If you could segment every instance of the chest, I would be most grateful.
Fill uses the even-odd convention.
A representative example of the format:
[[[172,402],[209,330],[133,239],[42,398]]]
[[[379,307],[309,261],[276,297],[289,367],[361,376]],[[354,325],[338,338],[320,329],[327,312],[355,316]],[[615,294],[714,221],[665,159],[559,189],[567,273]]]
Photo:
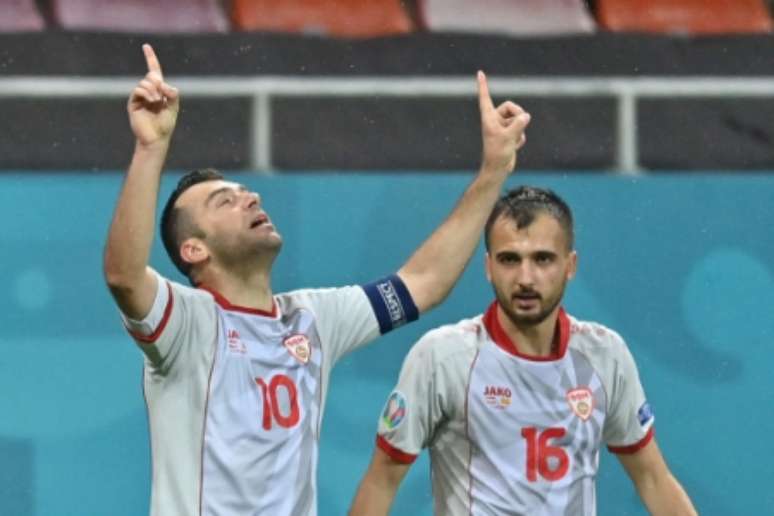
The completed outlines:
[[[209,405],[210,414],[234,426],[253,428],[259,425],[265,432],[295,428],[309,416],[315,414],[321,398],[323,355],[313,316],[307,311],[300,310],[278,319],[260,317],[230,312],[220,313],[218,343],[209,392],[210,396]]]
[[[514,449],[521,450],[520,455],[552,447],[561,448],[571,456],[582,451],[594,453],[598,450],[606,414],[606,395],[600,379],[587,360],[580,354],[571,350],[560,360],[545,362],[530,361],[509,355],[491,343],[482,347],[471,369],[466,402],[469,439],[476,448],[496,454],[501,450]]]

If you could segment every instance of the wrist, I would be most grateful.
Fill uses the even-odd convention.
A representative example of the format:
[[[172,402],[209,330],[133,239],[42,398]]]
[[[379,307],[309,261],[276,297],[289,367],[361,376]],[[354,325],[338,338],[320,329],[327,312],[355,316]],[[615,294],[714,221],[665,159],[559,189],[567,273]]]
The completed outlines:
[[[510,174],[513,169],[511,166],[501,164],[497,165],[484,162],[481,165],[478,172],[478,178],[484,179],[499,183],[503,183]]]
[[[138,139],[135,142],[135,152],[149,154],[165,153],[168,151],[170,144],[170,137],[164,137],[153,141],[148,142],[144,142]]]

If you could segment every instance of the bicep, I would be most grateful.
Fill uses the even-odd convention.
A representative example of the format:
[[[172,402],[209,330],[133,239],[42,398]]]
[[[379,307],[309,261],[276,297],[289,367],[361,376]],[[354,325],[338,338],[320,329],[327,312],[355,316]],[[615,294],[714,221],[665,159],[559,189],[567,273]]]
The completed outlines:
[[[157,293],[159,277],[152,268],[146,267],[144,273],[134,285],[120,286],[110,286],[110,290],[118,306],[122,313],[131,319],[140,320],[147,316],[153,305]]]
[[[652,482],[662,476],[669,474],[667,466],[654,437],[647,445],[635,452],[630,454],[618,454],[617,456],[624,469],[635,485],[639,487],[648,482]]]
[[[404,478],[411,466],[411,463],[399,462],[393,458],[379,447],[375,447],[373,458],[367,473],[373,480],[385,486],[396,490]]]

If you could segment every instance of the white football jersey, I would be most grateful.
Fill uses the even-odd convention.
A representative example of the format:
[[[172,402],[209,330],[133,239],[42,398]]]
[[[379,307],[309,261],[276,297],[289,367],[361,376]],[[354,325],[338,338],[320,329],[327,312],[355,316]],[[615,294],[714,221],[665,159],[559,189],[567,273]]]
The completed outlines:
[[[396,460],[409,464],[424,447],[430,448],[435,515],[455,515],[592,516],[596,514],[595,479],[602,442],[615,453],[631,453],[646,445],[651,438],[654,419],[644,395],[634,361],[620,336],[602,325],[579,321],[560,311],[553,354],[547,358],[529,357],[519,353],[500,325],[494,303],[485,314],[428,332],[412,349],[404,363],[397,386],[388,399],[379,422],[377,445]]]
[[[341,356],[374,338],[400,316],[403,302],[391,282],[333,289],[303,290],[275,296],[272,313],[235,306],[214,292],[190,288],[159,278],[157,295],[152,310],[143,321],[124,321],[145,354],[144,390],[149,416],[153,466],[151,514],[157,516],[271,515],[316,515],[316,473],[320,427],[331,368]],[[371,296],[374,291],[384,302],[381,309]]]

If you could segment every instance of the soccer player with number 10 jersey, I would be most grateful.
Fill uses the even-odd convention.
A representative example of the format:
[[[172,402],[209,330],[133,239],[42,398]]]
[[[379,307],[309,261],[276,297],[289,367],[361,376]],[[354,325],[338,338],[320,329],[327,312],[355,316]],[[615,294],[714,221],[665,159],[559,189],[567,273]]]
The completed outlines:
[[[148,408],[153,467],[151,514],[155,516],[313,516],[317,510],[316,486],[317,448],[331,368],[342,355],[405,323],[441,302],[458,279],[476,246],[487,217],[516,161],[516,152],[523,145],[530,116],[511,101],[493,106],[483,73],[478,76],[483,146],[482,166],[447,219],[393,275],[364,285],[274,294],[271,287],[271,270],[283,239],[266,212],[260,195],[208,168],[184,176],[162,210],[161,236],[170,258],[195,289],[166,279],[148,266],[160,178],[179,110],[179,91],[164,81],[160,62],[148,44],[144,49],[148,72],[132,92],[128,102],[129,121],[136,140],[135,151],[120,194],[105,249],[104,274],[127,328],[144,354],[144,391]]]

